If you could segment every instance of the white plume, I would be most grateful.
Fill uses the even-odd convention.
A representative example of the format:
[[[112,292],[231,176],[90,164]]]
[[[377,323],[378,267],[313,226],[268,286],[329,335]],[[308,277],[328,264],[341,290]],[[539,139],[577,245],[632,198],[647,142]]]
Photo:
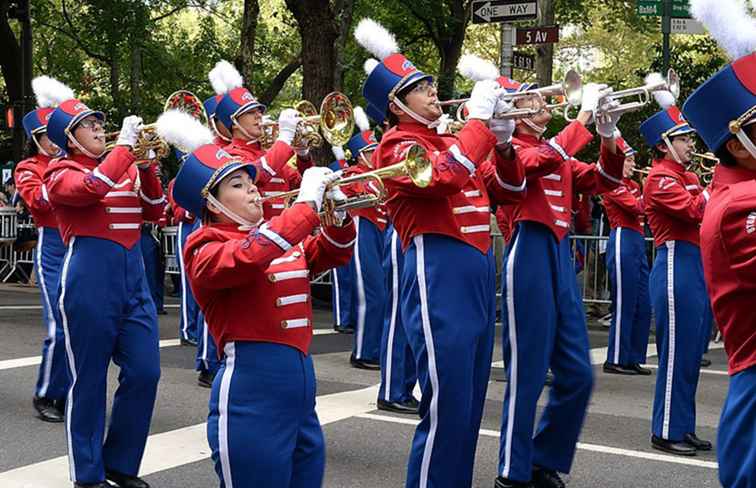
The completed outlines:
[[[460,59],[458,63],[457,70],[459,74],[466,78],[474,81],[495,80],[499,77],[499,70],[494,64],[477,56],[469,54],[464,54]]]
[[[690,0],[690,11],[693,17],[703,23],[711,34],[732,59],[736,59],[756,51],[756,20],[748,12],[744,0]],[[755,7],[756,9],[756,0],[751,0]]]
[[[354,36],[358,43],[368,51],[379,59],[382,60],[392,54],[399,52],[399,48],[395,39],[394,35],[377,22],[369,18],[364,18],[358,24],[354,32]]]
[[[664,90],[658,90],[653,92],[654,98],[661,108],[665,110],[675,105],[676,101],[674,96],[671,92]]]
[[[373,58],[368,58],[364,63],[363,67],[366,74],[369,75],[373,72],[372,71],[381,63],[379,61]]]
[[[666,81],[662,74],[657,72],[649,73],[644,79],[645,85],[656,85],[667,82]]]
[[[160,137],[183,152],[187,153],[192,152],[201,146],[212,143],[214,139],[211,130],[205,126],[197,119],[180,110],[170,110],[163,113],[157,120],[157,132]]]
[[[342,146],[332,146],[332,152],[336,160],[346,160],[346,157]]]
[[[227,92],[225,84],[222,79],[219,72],[217,64],[208,74],[208,78],[215,93],[217,95],[225,94]]]
[[[219,88],[223,89],[220,93],[226,93],[235,88],[243,86],[243,78],[236,68],[229,62],[225,60],[220,60],[215,66],[213,70],[216,72],[218,89]],[[217,94],[219,90],[214,86]]]
[[[356,126],[362,131],[366,131],[370,130],[370,123],[368,117],[362,107],[356,106],[353,111],[354,118]]]
[[[53,78],[46,76],[40,76],[32,79],[32,88],[36,98],[38,107],[42,108],[49,107],[57,107],[61,103],[67,100],[75,98],[74,92],[68,86]]]

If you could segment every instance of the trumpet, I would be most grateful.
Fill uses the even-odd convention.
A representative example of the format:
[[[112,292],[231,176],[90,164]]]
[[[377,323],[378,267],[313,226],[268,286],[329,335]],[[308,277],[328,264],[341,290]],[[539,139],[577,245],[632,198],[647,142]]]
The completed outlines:
[[[666,79],[658,83],[652,84],[647,84],[641,87],[637,87],[618,91],[610,94],[609,98],[614,101],[625,99],[637,98],[637,100],[624,103],[606,112],[610,114],[623,113],[639,110],[649,104],[652,100],[652,94],[657,91],[665,90],[671,92],[676,99],[680,93],[680,86],[679,77],[673,69],[669,69]]]
[[[691,166],[691,170],[697,174],[705,184],[709,184],[714,175],[716,165],[719,163],[719,159],[711,152],[702,153],[692,152],[693,159]]]
[[[297,147],[321,147],[324,139],[334,146],[343,146],[348,142],[354,129],[354,122],[353,107],[347,96],[339,92],[332,92],[323,99],[319,112],[311,102],[304,100],[296,104],[294,108],[301,116],[292,146]],[[272,120],[262,122],[263,134],[260,144],[264,147],[270,147],[277,137],[278,129],[278,122]]]
[[[545,109],[552,110],[563,109],[566,120],[570,120],[568,112],[570,108],[580,106],[582,99],[582,81],[580,76],[576,71],[571,69],[566,74],[564,80],[560,83],[522,92],[508,93],[501,95],[499,99],[506,102],[514,103],[520,100],[535,99],[541,100],[548,97],[565,97],[564,102],[531,108],[516,108],[507,112],[495,113],[492,118],[512,120],[534,117]],[[467,118],[464,114],[464,105],[470,97],[437,102],[439,106],[459,105],[456,112],[456,120],[465,123]]]
[[[170,147],[167,142],[160,138],[157,133],[157,124],[144,125],[132,150],[137,160],[154,159],[164,159],[170,152]],[[163,107],[163,112],[170,110],[181,110],[199,120],[203,125],[207,125],[208,119],[203,103],[196,95],[186,90],[178,90],[170,95],[166,100]],[[106,153],[111,151],[115,147],[120,131],[106,133]],[[179,150],[186,153],[189,149],[178,147]],[[150,155],[150,151],[154,152],[154,156]]]
[[[352,197],[340,202],[334,202],[326,198],[323,203],[323,210],[320,215],[324,225],[332,225],[336,221],[335,212],[377,206],[385,199],[386,195],[385,185],[383,180],[406,176],[419,188],[425,188],[430,184],[432,177],[432,164],[428,158],[426,149],[416,143],[408,149],[405,159],[395,164],[368,172],[345,177],[339,179],[329,185],[328,189],[365,181],[372,181],[376,183],[377,193],[368,192],[363,195]],[[283,198],[288,204],[300,194],[298,189],[272,196],[260,198],[258,202],[263,203],[270,200]]]

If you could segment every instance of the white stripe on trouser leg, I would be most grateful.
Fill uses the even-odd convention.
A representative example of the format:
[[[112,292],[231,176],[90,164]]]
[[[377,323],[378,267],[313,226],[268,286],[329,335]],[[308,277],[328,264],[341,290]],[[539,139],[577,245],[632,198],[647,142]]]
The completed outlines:
[[[51,340],[46,352],[45,363],[45,367],[43,373],[42,384],[38,392],[38,396],[45,397],[49,386],[54,352],[56,345],[56,325],[46,284],[44,274],[45,271],[42,256],[42,250],[44,243],[45,227],[40,227],[38,233],[38,240],[36,252],[36,261],[37,273],[39,277],[39,284],[43,298],[45,302],[47,310],[47,335]]]
[[[203,349],[201,359],[203,363],[205,370],[209,372],[208,355],[208,336],[209,338],[208,329],[208,325],[206,320],[203,320]]]
[[[230,391],[230,385],[234,371],[235,361],[235,342],[230,342],[224,347],[225,357],[225,369],[221,381],[219,396],[218,438],[219,454],[224,482],[226,488],[233,488],[233,482],[230,463],[228,433],[229,432],[228,425],[229,420],[228,415],[228,407]]]
[[[668,241],[666,244],[668,250],[667,261],[667,289],[668,311],[668,354],[665,393],[662,438],[669,439],[669,428],[671,413],[671,404],[672,388],[674,369],[675,345],[675,331],[676,321],[675,312],[674,279],[675,241]]]
[[[622,313],[622,284],[621,261],[621,227],[618,227],[616,232],[615,249],[615,262],[616,284],[616,308],[615,312],[616,322],[614,344],[614,356],[613,361],[615,364],[619,364],[620,351],[620,345]]]
[[[428,488],[428,474],[438,421],[439,384],[433,339],[429,314],[429,309],[425,271],[424,248],[424,242],[423,235],[414,237],[417,255],[417,273],[423,331],[423,337],[425,342],[428,361],[428,371],[432,392],[429,410],[430,420],[430,426],[424,449],[421,466],[419,488]]]
[[[338,273],[336,268],[332,269],[333,283],[333,287],[335,295],[335,309],[336,315],[335,322],[337,326],[342,326],[341,320],[340,301],[340,291],[338,277]]]
[[[74,357],[71,345],[70,333],[68,327],[68,321],[64,304],[66,289],[68,269],[76,238],[72,237],[63,263],[61,277],[61,292],[59,298],[58,304],[61,315],[65,341],[66,353],[72,378],[71,384],[68,392],[66,404],[66,420],[65,424],[66,428],[67,444],[69,460],[70,477],[73,482],[77,481],[76,477],[71,426],[73,403],[73,393],[77,380],[77,376]]]
[[[390,401],[392,365],[393,347],[396,322],[396,318],[398,310],[398,275],[397,234],[395,230],[391,236],[390,255],[391,261],[392,283],[392,292],[391,315],[389,325],[385,370],[385,401]]]
[[[183,338],[188,338],[188,324],[187,301],[187,295],[188,291],[187,287],[186,272],[184,264],[182,244],[183,230],[184,223],[182,220],[179,224],[177,239],[178,256],[178,260],[180,268],[181,290],[181,310],[183,321],[182,334]]]
[[[509,396],[508,417],[506,431],[504,454],[504,464],[501,475],[506,478],[510,476],[511,462],[512,442],[517,395],[518,381],[518,354],[516,324],[514,293],[514,273],[516,253],[518,246],[520,236],[519,232],[512,246],[511,251],[507,260],[505,277],[507,290],[506,295],[508,328],[508,332],[510,345],[510,372],[508,380]]]
[[[366,304],[365,293],[361,263],[359,248],[360,232],[360,217],[354,217],[354,224],[356,232],[354,244],[354,253],[357,287],[357,297],[358,301],[357,314],[356,349],[355,355],[357,359],[362,359],[362,354],[364,335],[366,308]]]

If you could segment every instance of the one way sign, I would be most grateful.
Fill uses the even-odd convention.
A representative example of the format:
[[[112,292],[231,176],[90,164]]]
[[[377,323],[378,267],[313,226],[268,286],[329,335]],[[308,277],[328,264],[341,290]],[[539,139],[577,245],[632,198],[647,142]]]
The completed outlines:
[[[537,0],[474,0],[472,3],[472,22],[476,24],[482,23],[505,22],[520,20],[533,19],[537,18]]]

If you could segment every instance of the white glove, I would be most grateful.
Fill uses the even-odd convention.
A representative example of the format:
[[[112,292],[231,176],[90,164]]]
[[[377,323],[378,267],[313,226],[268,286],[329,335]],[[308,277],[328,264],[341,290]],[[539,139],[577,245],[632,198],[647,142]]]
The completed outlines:
[[[348,197],[343,193],[339,187],[334,187],[327,191],[325,197],[335,203],[339,203],[347,201]]]
[[[492,118],[489,123],[489,129],[493,132],[497,139],[497,145],[503,145],[511,143],[513,133],[515,129],[515,121],[511,119]]]
[[[607,139],[616,137],[615,132],[617,128],[617,124],[622,114],[618,112],[613,113],[609,113],[609,111],[619,106],[620,102],[617,100],[611,100],[610,95],[606,95],[600,99],[599,98],[597,110],[595,115],[596,123],[596,132],[602,137]]]
[[[589,112],[594,114],[598,104],[598,100],[607,93],[611,91],[606,84],[589,83],[583,86],[582,103],[580,110],[582,112]]]
[[[277,140],[282,141],[289,145],[291,145],[296,133],[296,129],[300,119],[299,113],[293,109],[285,109],[280,113],[278,120],[278,135]]]
[[[131,115],[124,118],[118,138],[116,142],[116,146],[129,146],[133,147],[136,143],[143,126],[141,117]]]
[[[483,80],[476,83],[472,91],[470,99],[466,104],[469,119],[474,119],[489,120],[493,114],[499,97],[504,91],[496,81],[492,80]]]
[[[453,120],[448,114],[444,113],[439,119],[437,119],[438,124],[436,127],[437,134],[445,134],[449,133],[449,126]]]
[[[344,150],[342,146],[332,146],[332,152],[337,161],[344,161],[346,160],[346,156]]]
[[[300,148],[294,148],[296,155],[301,158],[307,158],[310,152],[310,148],[307,146]]]
[[[295,203],[303,202],[307,203],[312,202],[315,206],[317,211],[320,212],[327,186],[338,178],[340,174],[332,172],[329,168],[323,167],[311,167],[304,172],[298,195]]]

